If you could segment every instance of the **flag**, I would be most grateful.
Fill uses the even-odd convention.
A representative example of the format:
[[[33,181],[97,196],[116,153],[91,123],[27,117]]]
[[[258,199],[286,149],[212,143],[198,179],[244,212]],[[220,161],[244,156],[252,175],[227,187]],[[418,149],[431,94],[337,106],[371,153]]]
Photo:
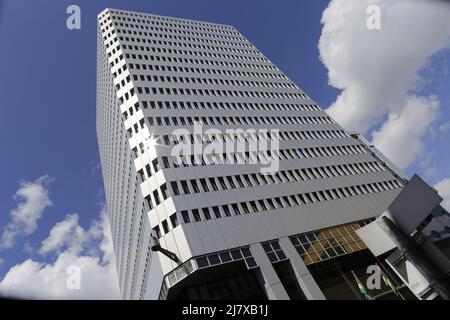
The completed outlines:
[[[398,295],[399,293],[397,289],[390,280],[385,274],[379,265],[378,266],[378,267],[380,271],[381,275],[386,286],[390,287],[390,288],[395,295]]]
[[[368,293],[365,287],[364,286],[353,271],[351,271],[352,274],[354,278],[357,283],[359,289],[362,294],[366,300],[372,300],[372,298]]]

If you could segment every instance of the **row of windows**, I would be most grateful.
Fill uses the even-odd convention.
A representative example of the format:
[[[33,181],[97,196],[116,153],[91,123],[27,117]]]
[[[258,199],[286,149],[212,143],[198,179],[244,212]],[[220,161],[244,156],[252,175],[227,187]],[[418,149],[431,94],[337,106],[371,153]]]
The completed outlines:
[[[276,139],[280,141],[282,140],[286,141],[313,140],[332,139],[347,138],[345,131],[339,130],[311,131],[294,131],[270,132],[244,131],[242,128],[242,132],[231,133],[203,134],[196,135],[190,134],[174,135],[154,135],[153,137],[154,141],[158,144],[169,146],[181,143],[224,143],[232,142],[239,143],[259,143],[263,141],[270,141]],[[142,118],[140,122],[142,130],[144,127],[144,122]],[[139,130],[136,123],[134,126],[136,134]]]
[[[137,112],[140,108],[139,106],[141,103],[144,109],[175,110],[218,110],[231,111],[235,110],[248,111],[320,111],[320,108],[314,104],[282,104],[278,103],[274,104],[262,103],[250,103],[214,102],[166,101],[148,101],[142,100],[129,108],[129,111],[125,110],[123,114],[126,119],[134,113],[133,109]],[[221,124],[220,119],[216,120],[217,122],[211,117],[184,117],[184,119],[180,118],[179,123],[186,123],[190,125],[194,125],[194,121],[197,122],[201,121],[206,124]],[[243,119],[241,123],[250,124],[255,124],[259,123],[258,120],[253,121],[245,117],[234,117],[236,123],[239,123],[237,119]],[[335,123],[332,118],[327,119],[325,123]],[[162,125],[162,122],[156,118],[157,122],[157,125]],[[305,120],[307,124],[316,123],[318,122],[309,122]],[[177,123],[172,117],[172,123]],[[165,123],[170,120],[164,119]],[[227,121],[222,116],[223,121]],[[229,121],[233,121],[229,116]],[[255,118],[254,116],[250,118]]]
[[[258,51],[254,50],[250,50],[231,47],[216,46],[201,44],[184,42],[174,41],[160,40],[146,39],[145,44],[144,42],[134,43],[135,44],[129,43],[125,46],[124,44],[124,49],[128,48],[133,52],[139,51],[142,52],[152,52],[154,47],[161,48],[165,48],[174,50],[177,48],[182,48],[200,50],[204,50],[216,52],[223,52],[236,54],[241,55],[261,55]],[[111,35],[115,35],[111,32],[104,36],[105,42]],[[127,37],[125,40],[129,40]],[[151,46],[146,45],[146,43]]]
[[[304,93],[294,93],[274,92],[234,90],[221,90],[203,89],[181,88],[155,87],[136,87],[139,94],[167,95],[190,96],[224,97],[256,98],[259,99],[309,99]],[[129,93],[127,92],[119,98],[122,104],[124,100],[127,100],[134,95],[134,88],[132,88]],[[134,68],[133,64],[129,64],[130,69]],[[121,74],[120,67],[117,73]],[[195,69],[199,72],[200,72],[200,69]],[[124,71],[126,68],[124,64]]]
[[[390,181],[380,182],[324,190],[300,194],[289,195],[237,203],[228,204],[217,206],[189,210],[184,210],[180,212],[181,222],[187,223],[203,221],[245,214],[256,213],[261,213],[269,210],[273,210],[304,205],[336,199],[341,199],[356,196],[381,192],[396,189],[401,187],[400,183],[394,179]],[[161,226],[154,226],[153,231],[155,236],[160,238],[171,230],[168,221],[163,220]],[[169,218],[172,229],[177,227],[180,223],[179,222],[177,213],[173,213]]]
[[[240,188],[246,188],[266,185],[288,183],[295,183],[303,181],[322,179],[359,174],[363,173],[376,172],[384,170],[378,163],[366,163],[337,165],[322,167],[317,167],[287,170],[279,171],[272,175],[265,175],[261,173],[245,174],[232,176],[203,178],[198,179],[171,181],[171,186],[174,196],[181,195],[200,193],[215,191],[222,191]],[[143,169],[138,172],[143,179]],[[390,184],[390,182],[385,183]]]
[[[234,32],[231,26],[210,23],[184,19],[161,16],[154,15],[150,14],[146,14],[135,12],[113,10],[109,10],[109,11],[100,16],[100,19],[105,18],[107,14],[111,15],[105,20],[109,21],[112,15],[115,20],[143,23],[151,23],[155,25],[164,26],[166,27],[175,26],[193,30],[212,30],[215,32]]]
[[[154,56],[156,62],[168,62],[163,65],[156,64],[134,63],[130,63],[130,69],[156,71],[165,71],[172,72],[170,71],[179,72],[196,73],[204,75],[212,74],[217,75],[230,75],[234,76],[239,75],[239,70],[229,70],[232,68],[238,69],[259,70],[271,70],[271,66],[258,64],[242,63],[230,62],[222,60],[211,60],[193,59],[158,56]],[[266,78],[272,77],[270,73],[261,74],[262,78],[266,74]],[[188,67],[189,62],[193,65],[198,65],[203,67]],[[167,63],[179,63],[179,65],[170,65]],[[215,70],[214,66],[219,67]],[[229,69],[222,69],[225,67]]]
[[[236,52],[227,48],[220,48],[218,51],[217,48],[210,48],[207,46],[193,49],[189,45],[182,43],[176,43],[175,47],[168,43],[168,46],[160,46],[158,41],[153,41],[149,40],[147,41],[156,45],[154,46],[148,47],[147,52],[157,53],[160,57],[177,55],[184,56],[196,56],[218,59],[226,59],[242,61],[242,60],[251,61],[255,61],[265,63],[270,63],[267,59],[260,55],[259,51],[255,51],[252,55],[246,52]],[[143,51],[138,51],[141,53],[136,54],[134,50],[129,53],[126,53],[127,58],[130,58],[143,60],[144,59],[149,60],[149,56],[144,54]],[[277,70],[274,65],[271,70]],[[155,56],[152,60],[155,60]],[[106,37],[108,38],[109,34]]]
[[[233,56],[226,54],[220,54],[216,52],[212,53],[201,53],[200,51],[184,50],[179,50],[167,48],[151,47],[146,51],[159,52],[162,54],[155,55],[138,54],[139,59],[146,61],[167,62],[185,64],[195,64],[199,65],[201,64],[211,66],[226,66],[230,67],[243,68],[267,70],[271,70],[276,71],[277,69],[275,66],[266,64],[250,63],[244,63],[241,61],[258,61],[267,62],[257,58],[239,55]],[[182,56],[200,56],[213,56],[214,59],[187,58]],[[132,53],[124,53],[128,60],[133,54],[136,58],[136,54]],[[230,60],[236,60],[239,62],[233,61],[224,61],[224,57]],[[181,55],[181,56],[173,56],[168,54],[175,54],[177,53]]]
[[[273,92],[269,92],[244,90],[220,90],[206,89],[180,88],[158,87],[139,87],[138,85],[137,90],[139,94],[168,95],[197,96],[220,97],[230,97],[251,98],[282,99],[305,99],[305,95],[294,93]],[[132,63],[128,66],[132,69]]]
[[[246,188],[264,185],[284,183],[293,183],[303,181],[322,179],[359,174],[379,172],[386,170],[377,162],[363,162],[357,163],[306,168],[285,170],[279,171],[272,175],[267,175],[260,173],[252,173],[232,176],[203,178],[177,181],[171,181],[171,195],[191,194],[240,188]],[[137,172],[141,182],[159,170],[156,158],[152,163],[153,169],[153,173],[150,165],[145,165],[145,174],[143,168]],[[160,191],[163,199],[168,199],[167,188],[165,184]],[[153,208],[156,201],[152,202],[151,197],[148,197],[149,207]],[[158,195],[158,204],[160,203]]]
[[[150,19],[141,20],[137,20],[136,23],[118,22],[122,19],[112,19],[117,21],[115,21],[114,26],[125,28],[129,30],[133,30],[133,34],[145,35],[149,33],[141,31],[142,30],[152,31],[176,34],[190,35],[198,37],[207,37],[227,40],[239,42],[243,42],[243,37],[237,32],[225,32],[222,30],[215,30],[208,28],[201,28],[191,29],[192,31],[185,29],[182,25],[178,24],[167,24],[167,23],[163,26],[159,23]]]
[[[276,125],[304,125],[327,124],[334,124],[333,120],[329,117],[251,117],[242,116],[240,117],[197,117],[151,117],[147,118],[149,126],[192,126],[196,125],[219,126],[253,126]],[[289,139],[308,139],[308,137],[316,134],[310,132],[321,132],[319,131],[288,131],[280,137],[292,137]],[[200,143],[199,137],[189,134],[183,134],[181,135],[171,135],[178,138],[173,138],[174,144],[184,141],[193,141],[198,140]],[[342,130],[334,130],[328,138],[343,138],[348,137]],[[263,134],[249,131],[240,133],[238,136],[243,138],[248,137],[255,135],[259,137]],[[200,136],[208,136],[209,139],[222,140],[221,137],[226,135],[221,133],[213,134],[206,134]],[[130,137],[139,132],[139,127],[136,122],[133,130],[131,126],[128,130]],[[139,121],[141,125],[141,129],[144,129],[144,118]],[[129,109],[130,115],[134,114],[132,108]],[[276,135],[268,131],[267,134],[270,140],[270,134]],[[169,138],[163,138],[165,142]],[[337,135],[333,136],[334,132]]]
[[[249,248],[250,247],[245,247],[213,253],[208,255],[200,256],[195,259],[199,269],[208,267],[220,264],[222,264],[234,261],[238,261],[244,259],[248,269],[252,268],[256,266],[256,262],[253,257]]]
[[[247,41],[240,39],[237,41],[211,39],[211,37],[197,37],[182,35],[179,33],[169,33],[171,32],[162,33],[156,32],[150,33],[139,31],[140,32],[128,30],[117,29],[117,33],[128,35],[130,36],[120,36],[120,40],[125,40],[130,42],[145,43],[151,43],[150,39],[143,38],[144,37],[151,37],[155,39],[169,39],[176,42],[206,44],[215,46],[220,47],[224,46],[240,48],[249,52],[250,53],[255,51],[247,49],[254,49]],[[144,36],[142,38],[138,36],[138,32],[139,33]]]
[[[191,50],[192,42],[191,45],[181,42],[176,42],[168,41],[168,46],[161,47],[157,46],[153,46],[149,51],[162,54],[162,56],[175,54],[196,56],[211,57],[218,59],[219,58],[253,61],[264,63],[269,63],[269,60],[265,58],[256,50],[233,50],[229,48],[205,46],[202,46],[202,50]],[[152,39],[144,39],[143,43],[153,44],[158,45],[160,40]],[[170,47],[189,48],[189,50],[183,50]],[[129,39],[126,37],[118,36],[120,40]],[[121,34],[127,33],[125,32],[121,32],[119,28],[116,33]],[[228,54],[224,54],[219,52],[228,52]],[[112,30],[110,34],[116,34]],[[277,70],[274,66],[272,70]],[[197,45],[196,49],[200,49]],[[108,37],[109,33],[105,36]],[[168,37],[172,39],[174,37]],[[229,54],[231,52],[234,54]]]
[[[257,125],[303,125],[326,124],[334,124],[333,119],[327,116],[319,117],[321,116],[311,117],[280,117],[282,116],[274,117],[253,116],[249,117],[247,116],[233,117],[197,117],[167,117],[163,118],[159,117],[151,118],[147,118],[150,126],[158,125],[161,126],[166,125],[168,126],[173,125],[177,126],[181,125],[185,126],[187,125],[192,126],[196,124],[223,126]]]
[[[279,79],[288,80],[287,77],[280,73],[276,72],[270,72],[270,71],[267,65],[244,64],[242,63],[237,64],[220,61],[200,60],[207,63],[201,63],[210,66],[207,69],[203,68],[194,68],[185,65],[192,60],[181,58],[162,57],[156,60],[159,62],[166,62],[164,65],[159,64],[147,65],[143,64],[142,68],[137,68],[134,70],[149,70],[153,73],[161,71],[166,73],[170,72],[189,73],[197,73],[203,76],[208,74],[211,75],[227,76],[256,78]],[[235,70],[219,68],[224,66],[240,68],[248,67],[247,70]],[[171,62],[175,60],[180,63],[169,65],[167,62]],[[124,51],[126,52],[127,45],[125,43],[123,46]],[[218,68],[212,68],[213,64],[220,67]],[[265,72],[255,72],[256,69],[260,70]],[[142,52],[145,47],[140,47]],[[146,47],[148,52],[151,47]]]
[[[164,168],[174,168],[195,166],[202,165],[242,164],[256,164],[258,163],[267,164],[273,161],[293,160],[319,157],[317,158],[362,154],[367,153],[366,149],[360,145],[347,145],[289,149],[268,150],[258,152],[254,151],[221,153],[217,148],[213,152],[206,154],[194,154],[192,146],[186,145],[179,155],[168,157],[162,157]],[[135,158],[145,153],[144,143],[139,143],[139,152],[137,147],[133,148],[132,151]]]
[[[223,86],[235,86],[240,87],[266,88],[297,89],[295,85],[289,83],[271,82],[239,80],[231,80],[215,78],[204,78],[182,77],[155,75],[138,75],[134,74],[132,78],[136,81],[141,81],[156,82],[165,83],[196,84],[201,84]],[[116,89],[120,89],[119,85]]]
[[[123,22],[119,21],[126,21],[119,18],[121,17],[114,17],[114,25],[130,29],[143,30],[154,30],[162,32],[173,32],[181,34],[192,35],[197,35],[204,34],[208,36],[213,35],[227,35],[224,39],[234,40],[238,41],[243,38],[240,33],[236,31],[233,31],[232,27],[230,27],[230,31],[225,31],[219,28],[215,28],[205,27],[206,26],[211,24],[205,23],[200,24],[204,27],[194,27],[184,25],[178,21],[177,23],[163,23],[155,21],[153,17],[141,20],[140,19],[136,19],[135,23]],[[101,26],[106,25],[104,22]],[[162,26],[160,27],[152,27],[154,26]],[[191,31],[185,31],[187,30],[193,30]]]

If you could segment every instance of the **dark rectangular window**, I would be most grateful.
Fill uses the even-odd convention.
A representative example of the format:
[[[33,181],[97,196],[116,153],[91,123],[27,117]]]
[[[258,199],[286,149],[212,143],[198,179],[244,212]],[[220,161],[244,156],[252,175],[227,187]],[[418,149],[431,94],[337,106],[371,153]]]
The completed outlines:
[[[180,195],[180,193],[177,182],[176,181],[172,181],[171,184],[171,185],[174,195]]]
[[[151,166],[147,164],[145,167],[146,172],[148,177],[151,177],[152,175],[150,167]]]
[[[159,164],[158,159],[154,159],[152,162],[153,168],[155,173],[160,170],[160,168]]]
[[[187,184],[186,181],[182,181],[181,184],[183,190],[185,194],[190,194],[190,192]]]
[[[216,218],[220,218],[222,217],[220,212],[219,207],[215,206],[212,208]]]
[[[153,192],[153,196],[155,200],[156,205],[159,205],[161,201],[160,200],[159,195],[157,190],[154,190]]]
[[[188,212],[189,211],[181,211],[181,213],[184,223],[189,223],[191,222],[190,219]]]
[[[148,210],[152,210],[153,208],[153,207],[150,195],[149,195],[145,197],[144,200],[146,205],[148,209]]]
[[[176,213],[175,213],[171,215],[170,218],[170,219],[172,226],[173,229],[179,225],[178,218]]]
[[[206,220],[210,220],[211,219],[211,215],[208,208],[203,208],[202,211],[204,216]]]
[[[218,187],[214,179],[215,178],[209,178],[209,181],[214,191],[218,191]]]
[[[197,222],[201,221],[201,219],[198,209],[194,209],[193,211],[192,209],[192,213],[195,221]]]
[[[222,208],[225,214],[225,216],[231,216],[231,213],[229,209],[228,205],[223,205]]]
[[[194,193],[199,193],[200,191],[197,184],[196,180],[192,179],[191,181],[190,179],[190,182],[194,191]]]
[[[162,223],[164,233],[167,234],[169,231],[169,229],[167,221],[168,220],[164,220]]]
[[[201,180],[200,178],[200,182],[204,191],[205,192],[209,192],[209,190],[206,180],[202,178]]]

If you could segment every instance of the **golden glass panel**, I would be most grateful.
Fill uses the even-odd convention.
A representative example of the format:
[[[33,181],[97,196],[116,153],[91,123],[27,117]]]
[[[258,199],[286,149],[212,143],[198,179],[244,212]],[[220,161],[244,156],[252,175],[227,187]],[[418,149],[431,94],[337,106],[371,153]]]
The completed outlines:
[[[340,244],[340,243],[336,238],[335,238],[328,239],[329,242],[331,246],[336,246]]]
[[[356,230],[360,228],[360,225],[357,223],[352,223],[351,226],[354,230]]]
[[[312,263],[311,258],[310,259],[309,255],[305,255],[307,256],[303,256],[303,260],[306,266],[307,265],[308,265]]]
[[[348,244],[352,247],[353,251],[357,251],[360,250],[360,249],[357,243],[355,242],[351,243]]]
[[[333,236],[339,236],[340,234],[336,228],[332,228],[331,230],[330,228],[330,232],[331,232]]]
[[[347,253],[350,253],[354,251],[350,245],[349,244],[345,244],[342,246]]]
[[[322,233],[327,238],[333,237],[333,236],[329,229],[325,229],[327,230],[323,230]]]
[[[356,241],[360,241],[361,240],[357,234],[355,233],[353,233],[352,236]]]
[[[347,233],[353,233],[354,231],[352,227],[348,225],[343,226],[345,227]]]
[[[347,242],[343,236],[338,236],[335,238],[335,242],[340,243],[338,244],[343,244]]]
[[[329,257],[326,251],[324,250],[320,250],[322,251],[318,251],[317,253],[319,256],[321,260],[326,259],[330,258]]]
[[[315,243],[311,244],[311,247],[314,248],[315,251],[318,251],[323,249],[323,248],[319,242],[313,242]]]
[[[345,240],[348,244],[348,242],[353,242],[354,240],[350,234],[346,234],[348,235],[343,236]]]
[[[347,231],[344,226],[340,226],[337,228],[341,234],[346,234],[347,232]]]
[[[317,262],[321,260],[320,256],[316,253],[314,253],[316,252],[312,253],[309,255],[311,259],[312,263]]]
[[[320,241],[319,241],[323,248],[326,248],[330,246],[329,242],[325,239]]]
[[[361,249],[363,249],[367,248],[367,247],[363,241],[360,240],[356,242],[358,244]]]

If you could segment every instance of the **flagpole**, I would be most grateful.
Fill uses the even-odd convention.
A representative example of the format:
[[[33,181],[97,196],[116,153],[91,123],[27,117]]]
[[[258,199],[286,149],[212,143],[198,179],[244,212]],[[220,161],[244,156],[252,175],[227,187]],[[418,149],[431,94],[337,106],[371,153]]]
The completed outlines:
[[[367,300],[374,300],[369,294],[367,290],[360,280],[356,275],[354,271],[352,270],[351,272],[354,278],[358,285],[358,287],[361,293],[365,298]]]
[[[390,278],[394,283],[398,292],[398,293],[402,300],[406,300],[402,294],[401,293],[399,287],[400,289],[400,287],[396,280],[392,275],[390,271],[391,270],[386,270],[389,268],[387,268],[383,265],[382,261],[381,261],[376,257],[375,257],[379,267],[382,271],[386,272],[387,276],[391,277]]]
[[[333,263],[333,264],[336,268],[340,274],[341,276],[350,288],[356,297],[360,300],[362,300],[361,296],[357,292],[351,283],[348,279],[347,277],[336,263]]]

